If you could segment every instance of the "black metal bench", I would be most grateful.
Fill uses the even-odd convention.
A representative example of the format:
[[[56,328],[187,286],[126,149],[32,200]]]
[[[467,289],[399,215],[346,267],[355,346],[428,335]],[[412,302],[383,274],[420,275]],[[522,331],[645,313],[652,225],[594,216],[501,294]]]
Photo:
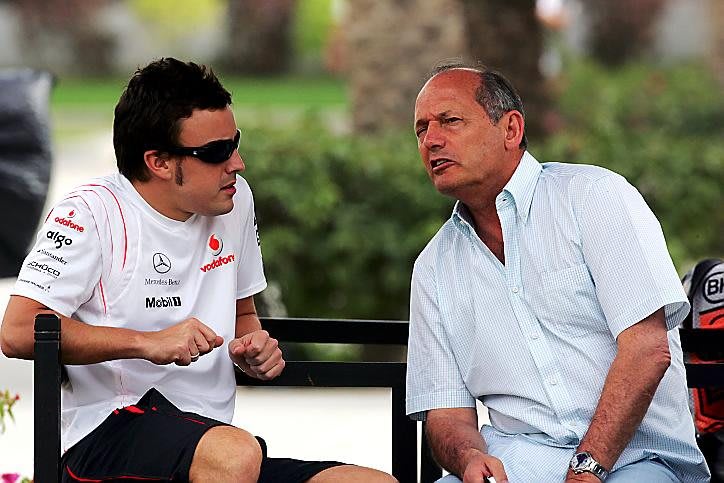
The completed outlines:
[[[417,455],[420,455],[420,482],[429,483],[440,477],[442,472],[432,459],[424,437],[420,448],[417,443],[417,425],[405,416],[405,378],[406,364],[402,362],[288,361],[284,373],[274,381],[260,382],[237,371],[237,384],[245,386],[389,387],[392,391],[391,421],[392,425],[392,473],[403,483],[418,481]],[[34,407],[35,414],[34,457],[36,483],[56,482],[59,470],[60,440],[60,387],[61,377],[59,320],[54,315],[39,315],[35,322]],[[301,319],[262,318],[262,325],[281,342],[310,342],[327,343],[407,345],[408,323],[403,321]],[[724,363],[686,363],[688,387],[724,387]],[[685,351],[721,349],[724,345],[724,330],[700,330],[680,329],[682,345]]]
[[[354,387],[378,387],[391,389],[392,461],[392,473],[403,483],[418,482],[417,456],[421,453],[421,468],[419,481],[426,482],[439,478],[440,470],[429,455],[424,438],[420,449],[417,440],[417,424],[405,416],[405,384],[406,362],[288,361],[283,374],[272,381],[264,382],[248,377],[238,370],[236,374],[237,384],[241,386]],[[40,483],[56,481],[59,469],[60,439],[60,424],[59,420],[61,371],[59,345],[60,335],[59,322],[56,316],[39,315],[35,320],[35,409],[35,482]],[[262,318],[262,326],[283,344],[291,342],[307,343],[377,344],[406,346],[408,334],[408,323],[404,321],[305,319],[282,318]]]

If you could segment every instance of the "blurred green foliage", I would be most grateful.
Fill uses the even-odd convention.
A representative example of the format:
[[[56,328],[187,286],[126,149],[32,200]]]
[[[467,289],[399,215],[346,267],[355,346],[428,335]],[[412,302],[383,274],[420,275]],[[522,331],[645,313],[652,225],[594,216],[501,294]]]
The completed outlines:
[[[330,79],[223,79],[234,95],[234,108],[243,133],[241,151],[248,166],[245,174],[255,193],[267,277],[280,284],[288,313],[294,317],[407,318],[409,282],[413,260],[450,213],[452,201],[435,192],[420,163],[412,130],[371,138],[333,134],[328,126],[344,115],[347,104],[344,83]],[[720,87],[705,68],[693,65],[666,68],[633,65],[613,70],[578,61],[566,66],[557,103],[562,129],[546,140],[531,140],[530,150],[539,160],[597,164],[621,173],[640,190],[661,221],[672,257],[682,274],[699,258],[724,255],[724,101]],[[105,82],[61,79],[54,92],[52,105],[56,140],[65,133],[110,129],[112,113],[125,81],[111,79]],[[275,113],[308,108],[318,111],[318,116],[297,114],[280,119]]]
[[[298,124],[276,128],[258,128],[249,132],[242,150],[247,166],[246,176],[254,189],[267,277],[280,284],[287,311],[294,316],[364,318],[407,318],[408,312],[409,280],[414,259],[450,213],[452,201],[435,192],[421,165],[412,132],[401,132],[373,138],[331,134],[318,117],[310,116]],[[567,72],[558,104],[564,128],[548,139],[531,143],[531,151],[539,160],[597,164],[618,172],[638,187],[662,223],[671,254],[681,274],[699,258],[723,255],[724,216],[722,190],[724,183],[724,104],[718,86],[705,69],[694,66],[667,69],[633,66],[611,72],[591,64],[576,64]]]
[[[255,78],[226,77],[221,74],[224,85],[233,95],[234,108],[249,106],[298,106],[310,109],[343,106],[348,104],[345,83],[337,79],[326,77],[311,77]],[[51,108],[56,111],[71,108],[95,109],[112,115],[114,107],[127,83],[127,79],[96,79],[60,78],[53,91],[51,101]]]
[[[293,36],[295,48],[298,54],[305,55],[319,56],[325,46],[332,24],[332,0],[301,0],[296,2],[293,26]]]
[[[190,31],[196,31],[202,28],[219,28],[213,24],[221,19],[226,10],[226,2],[222,0],[129,0],[130,9],[136,12],[138,16],[149,24],[154,26],[155,34],[173,38],[188,35]]]
[[[606,167],[623,175],[638,188],[661,222],[672,258],[681,274],[701,258],[724,255],[724,99],[720,86],[706,68],[694,65],[669,67],[653,67],[637,64],[610,71],[592,63],[576,62],[567,69],[562,92],[558,104],[563,120],[563,129],[540,146],[532,146],[532,152],[541,160],[593,164]]]
[[[267,278],[279,282],[288,313],[293,316],[363,318],[406,318],[409,294],[409,280],[414,259],[450,212],[452,202],[435,192],[420,163],[413,134],[400,133],[372,139],[348,135],[336,136],[329,132],[318,117],[310,116],[293,128],[253,130],[247,137],[251,141],[240,149],[247,165],[245,176],[254,190]]]

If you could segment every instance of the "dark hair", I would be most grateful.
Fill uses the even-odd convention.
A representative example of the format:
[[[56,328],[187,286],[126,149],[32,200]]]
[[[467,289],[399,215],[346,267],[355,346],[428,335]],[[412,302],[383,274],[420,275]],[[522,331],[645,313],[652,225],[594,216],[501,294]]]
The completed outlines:
[[[492,122],[496,125],[504,114],[513,110],[518,110],[525,121],[525,114],[522,101],[512,84],[499,72],[487,69],[483,64],[468,64],[461,62],[449,62],[437,65],[427,78],[429,79],[440,73],[457,69],[471,70],[479,76],[480,83],[475,95],[476,101],[481,105]],[[521,149],[527,148],[527,138],[524,128],[523,136],[519,145]]]
[[[134,73],[116,105],[113,129],[113,141],[119,172],[130,180],[148,181],[149,176],[143,157],[146,151],[177,145],[181,120],[190,117],[195,109],[223,109],[231,104],[231,95],[221,84],[211,69],[191,62],[186,63],[170,57],[154,61]]]

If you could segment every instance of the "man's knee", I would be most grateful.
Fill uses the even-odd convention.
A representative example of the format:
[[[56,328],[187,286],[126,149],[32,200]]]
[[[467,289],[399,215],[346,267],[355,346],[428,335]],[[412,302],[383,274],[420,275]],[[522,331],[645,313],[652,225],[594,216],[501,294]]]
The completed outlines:
[[[189,478],[192,483],[205,481],[232,482],[257,482],[262,458],[262,451],[258,441],[249,433],[239,428],[228,426],[218,426],[207,431],[199,442],[195,451],[189,474]]]
[[[397,483],[397,479],[386,473],[370,468],[353,465],[343,465],[327,469],[310,478],[307,483],[334,483],[342,481],[349,483]]]

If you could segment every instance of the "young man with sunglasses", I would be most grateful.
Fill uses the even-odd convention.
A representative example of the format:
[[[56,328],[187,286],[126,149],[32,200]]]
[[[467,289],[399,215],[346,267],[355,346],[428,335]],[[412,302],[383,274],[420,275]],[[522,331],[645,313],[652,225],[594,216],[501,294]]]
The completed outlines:
[[[267,381],[281,374],[285,364],[276,340],[261,328],[252,297],[266,287],[251,190],[239,173],[246,168],[237,150],[240,134],[230,107],[231,97],[208,68],[166,57],[135,72],[115,109],[114,143],[119,173],[93,180],[68,193],[49,213],[21,270],[3,321],[0,342],[6,356],[33,358],[33,321],[36,314],[52,311],[61,318],[61,349],[70,382],[63,389],[63,442],[62,481],[116,481],[267,482],[395,481],[379,471],[333,462],[311,462],[267,457],[265,441],[231,425],[235,392],[234,363],[252,377]]]

